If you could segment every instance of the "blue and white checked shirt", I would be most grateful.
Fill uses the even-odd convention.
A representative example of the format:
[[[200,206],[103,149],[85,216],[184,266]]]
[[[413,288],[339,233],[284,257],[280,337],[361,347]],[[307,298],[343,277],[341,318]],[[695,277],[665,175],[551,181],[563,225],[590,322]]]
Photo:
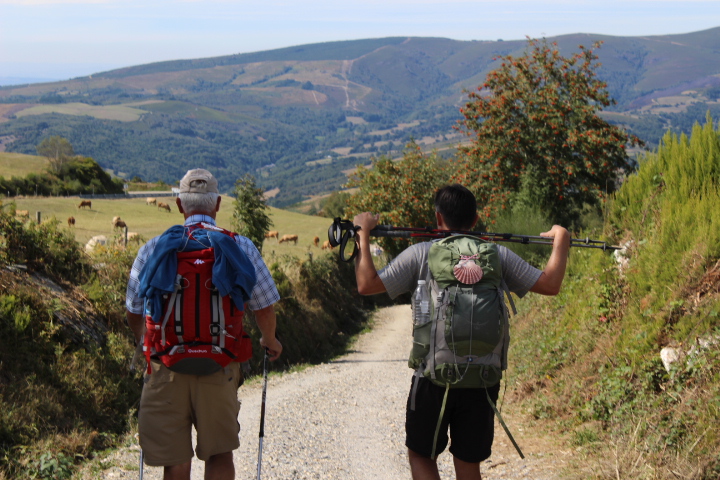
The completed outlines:
[[[241,236],[236,236],[236,242],[254,265],[256,273],[257,281],[247,305],[250,310],[258,310],[268,307],[281,299],[270,273],[260,253],[252,242],[248,238]],[[126,309],[132,313],[139,314],[144,314],[144,298],[138,297],[139,283],[139,276],[148,258],[154,250],[159,237],[154,237],[140,249],[131,269],[126,295]],[[188,226],[202,222],[213,225],[217,224],[212,217],[204,215],[192,215],[185,220],[184,225]]]

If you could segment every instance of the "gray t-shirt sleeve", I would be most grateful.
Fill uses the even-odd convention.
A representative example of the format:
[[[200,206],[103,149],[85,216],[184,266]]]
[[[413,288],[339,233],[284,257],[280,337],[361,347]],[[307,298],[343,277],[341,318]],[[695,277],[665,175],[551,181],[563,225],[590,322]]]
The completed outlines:
[[[539,278],[542,272],[528,263],[516,254],[507,248],[500,245],[499,252],[503,274],[503,278],[509,290],[521,298],[532,288]]]
[[[411,246],[402,252],[384,268],[378,274],[386,289],[389,296],[394,299],[401,294],[414,290],[419,279],[427,277],[428,269],[427,263],[429,249],[433,242],[424,242]],[[503,279],[511,292],[522,298],[537,281],[542,272],[529,264],[516,254],[500,244],[499,252],[503,273]]]
[[[424,242],[418,244],[412,245],[402,252],[385,267],[378,274],[386,289],[389,296],[394,299],[401,294],[412,291],[416,288],[418,279],[427,277],[427,255],[432,242]]]

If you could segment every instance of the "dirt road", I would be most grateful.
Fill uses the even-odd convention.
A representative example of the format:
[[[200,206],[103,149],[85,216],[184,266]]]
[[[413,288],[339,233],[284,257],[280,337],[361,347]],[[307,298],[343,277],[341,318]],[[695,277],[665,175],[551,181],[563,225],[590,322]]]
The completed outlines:
[[[262,479],[279,479],[410,480],[404,443],[404,419],[405,405],[412,372],[406,364],[411,335],[408,306],[397,306],[380,310],[376,316],[374,329],[360,337],[349,353],[331,362],[306,369],[300,372],[271,376],[268,385],[262,468]],[[504,415],[526,456],[522,461],[500,427],[496,425],[496,441],[492,457],[482,464],[483,479],[524,479],[547,480],[556,478],[570,452],[557,451],[551,440],[531,433],[510,411],[512,407],[507,406]],[[240,414],[241,432],[241,446],[235,451],[236,479],[254,479],[257,474],[258,438],[262,383],[259,379],[243,386],[238,393],[243,403]],[[122,466],[105,470],[99,478],[138,478],[136,449],[130,448],[126,459],[115,461]],[[442,479],[454,478],[451,456],[446,452],[439,457]],[[145,480],[161,479],[161,468],[145,468]],[[204,470],[202,462],[194,461],[192,479],[202,479]]]

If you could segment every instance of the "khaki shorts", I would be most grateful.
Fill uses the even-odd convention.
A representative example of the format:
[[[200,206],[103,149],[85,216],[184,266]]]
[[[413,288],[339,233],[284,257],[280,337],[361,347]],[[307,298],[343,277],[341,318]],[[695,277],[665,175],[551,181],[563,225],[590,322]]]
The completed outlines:
[[[151,374],[145,376],[139,411],[139,434],[146,464],[152,466],[167,466],[178,465],[189,461],[193,458],[192,437],[192,425],[197,429],[197,457],[204,461],[217,454],[233,451],[239,446],[238,436],[240,428],[237,420],[240,408],[237,391],[242,381],[241,364],[233,362],[225,369],[210,375],[202,376],[181,374],[173,372],[160,363],[153,360]]]

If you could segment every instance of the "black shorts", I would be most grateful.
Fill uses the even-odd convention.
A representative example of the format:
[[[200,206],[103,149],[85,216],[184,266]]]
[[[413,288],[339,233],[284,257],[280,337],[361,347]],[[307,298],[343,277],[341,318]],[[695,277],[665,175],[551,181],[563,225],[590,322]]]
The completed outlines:
[[[469,463],[478,463],[490,457],[494,434],[494,411],[488,402],[485,389],[457,389],[450,389],[437,441],[435,456],[444,451],[448,443],[448,426],[452,442],[449,450],[454,457]],[[406,413],[406,446],[412,451],[425,457],[431,458],[434,438],[445,392],[445,387],[435,385],[428,378],[420,377],[416,394],[414,411],[410,409],[412,386],[408,398]],[[495,404],[499,394],[500,384],[488,388],[487,392]],[[413,383],[419,380],[417,376],[413,376]]]

